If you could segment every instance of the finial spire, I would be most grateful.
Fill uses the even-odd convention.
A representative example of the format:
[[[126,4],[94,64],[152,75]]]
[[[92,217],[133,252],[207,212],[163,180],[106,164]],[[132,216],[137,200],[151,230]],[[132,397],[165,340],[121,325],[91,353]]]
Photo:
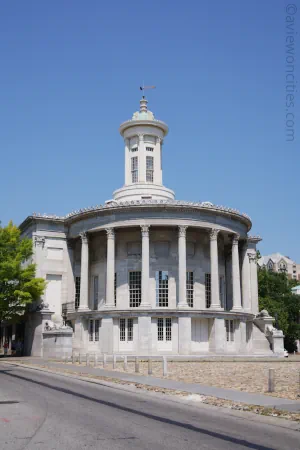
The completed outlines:
[[[148,102],[146,98],[145,97],[144,95],[140,101],[140,112],[147,112],[147,104]]]

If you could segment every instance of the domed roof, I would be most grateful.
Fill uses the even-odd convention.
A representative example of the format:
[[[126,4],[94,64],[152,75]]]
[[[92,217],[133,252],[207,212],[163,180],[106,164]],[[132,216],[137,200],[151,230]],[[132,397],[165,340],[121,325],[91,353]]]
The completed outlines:
[[[155,120],[154,114],[150,111],[146,110],[148,111],[137,111],[133,114],[132,119],[133,120]]]

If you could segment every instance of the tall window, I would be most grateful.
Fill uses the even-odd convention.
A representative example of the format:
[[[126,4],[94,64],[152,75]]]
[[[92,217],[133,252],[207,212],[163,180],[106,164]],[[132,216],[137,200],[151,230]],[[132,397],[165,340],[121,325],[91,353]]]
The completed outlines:
[[[187,302],[190,307],[193,307],[194,293],[194,276],[193,272],[187,272],[186,275],[186,292]]]
[[[134,183],[138,182],[138,158],[139,157],[135,156],[131,158],[131,169],[132,179],[132,183]]]
[[[168,272],[166,271],[157,271],[156,274],[156,306],[161,307],[168,307]]]
[[[234,320],[225,320],[226,334],[227,343],[228,342],[234,342]]]
[[[75,277],[75,309],[78,309],[80,305],[80,291],[81,277]]]
[[[149,182],[153,182],[154,163],[154,158],[151,156],[146,156],[146,181]]]
[[[90,321],[89,319],[89,341],[92,342],[98,342],[99,340],[99,333],[100,321],[99,319],[93,320],[95,319],[91,319]]]
[[[117,301],[117,273],[115,273],[114,278],[114,303],[116,307]]]
[[[206,308],[210,308],[211,304],[211,275],[210,273],[206,273],[205,276],[205,292],[206,304]]]
[[[136,271],[134,272],[129,272],[129,293],[130,307],[139,307],[141,303],[141,271]]]
[[[128,342],[133,341],[133,319],[131,318],[126,319],[124,318],[120,318],[120,323],[119,321],[120,327],[120,341],[124,342]]]
[[[172,319],[170,318],[159,318],[158,317],[157,322],[158,341],[171,341],[172,339]]]
[[[97,310],[98,308],[98,294],[99,290],[98,285],[98,276],[94,276],[94,281],[93,279],[94,283],[94,310]]]
[[[225,306],[225,279],[224,275],[221,275],[219,278],[219,291],[221,307],[224,308]]]

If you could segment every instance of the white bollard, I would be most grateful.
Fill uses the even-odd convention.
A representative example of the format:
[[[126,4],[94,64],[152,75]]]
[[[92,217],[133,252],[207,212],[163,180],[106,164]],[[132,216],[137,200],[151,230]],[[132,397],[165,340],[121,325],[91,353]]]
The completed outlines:
[[[124,366],[123,364],[124,371],[127,371],[127,356],[124,356]]]
[[[116,365],[117,359],[115,353],[113,356],[113,369],[116,369]]]
[[[268,392],[274,392],[275,390],[275,370],[274,368],[270,368],[269,370],[268,387]]]
[[[150,357],[148,360],[148,375],[152,375],[152,360]]]
[[[89,354],[86,354],[86,366],[90,365],[89,364]]]
[[[167,357],[165,356],[163,356],[163,376],[167,376],[168,374],[167,361]]]
[[[103,368],[107,367],[106,366],[106,362],[107,356],[104,352],[103,355]]]
[[[140,372],[139,361],[139,359],[136,355],[135,360],[135,372],[138,373]]]
[[[82,356],[80,352],[79,354],[78,361],[80,365],[82,361]]]
[[[75,362],[75,354],[76,353],[72,352],[72,364],[76,363]]]
[[[97,361],[98,363],[97,359],[98,361],[97,355],[95,352],[94,359],[94,367],[98,366],[97,365]]]

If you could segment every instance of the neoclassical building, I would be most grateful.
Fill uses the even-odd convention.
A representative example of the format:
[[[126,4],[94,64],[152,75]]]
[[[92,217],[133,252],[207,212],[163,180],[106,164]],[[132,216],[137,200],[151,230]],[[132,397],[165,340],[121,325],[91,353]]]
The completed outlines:
[[[171,355],[280,355],[283,349],[283,335],[272,327],[273,319],[265,312],[258,314],[258,299],[256,247],[261,238],[248,235],[251,228],[251,218],[235,210],[207,202],[197,203],[175,200],[175,192],[163,185],[162,156],[168,129],[166,123],[156,119],[147,107],[147,100],[143,97],[140,103],[140,110],[119,127],[125,146],[125,185],[113,193],[113,198],[102,205],[75,211],[63,217],[34,214],[21,223],[22,234],[33,239],[37,275],[47,279],[47,288],[41,303],[33,306],[26,316],[26,353],[34,355],[60,355],[64,351],[99,352],[145,356],[166,354]]]

